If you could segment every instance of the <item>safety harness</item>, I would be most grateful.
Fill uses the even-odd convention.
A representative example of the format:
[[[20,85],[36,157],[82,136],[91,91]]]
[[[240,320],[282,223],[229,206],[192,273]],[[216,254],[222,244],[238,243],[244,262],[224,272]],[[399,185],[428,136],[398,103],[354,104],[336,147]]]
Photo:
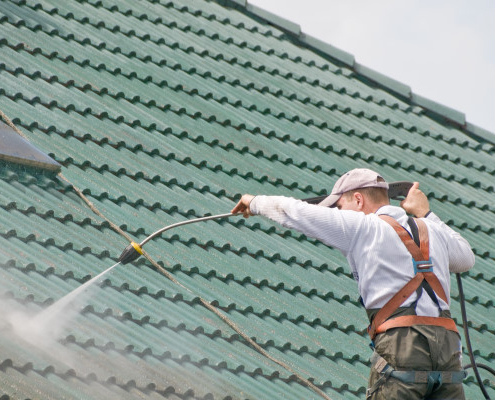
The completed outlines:
[[[427,292],[440,309],[437,296],[448,304],[448,299],[440,282],[433,271],[433,264],[429,255],[429,241],[428,230],[423,220],[412,218],[411,231],[414,223],[417,228],[417,241],[392,217],[385,215],[378,216],[391,225],[399,236],[403,243],[411,254],[414,268],[415,276],[394,295],[375,315],[368,328],[368,333],[373,343],[377,334],[385,332],[391,328],[408,327],[415,325],[431,325],[440,326],[457,333],[457,328],[454,321],[450,318],[440,317],[430,317],[414,315],[404,315],[389,319],[396,310],[416,291],[421,287]],[[427,396],[444,383],[462,383],[467,373],[463,371],[397,371],[391,366],[375,351],[371,359],[372,367],[376,369],[381,376],[372,387],[367,390],[367,399],[383,383],[391,376],[405,383],[427,383]]]
[[[441,284],[433,271],[433,265],[429,253],[429,244],[428,231],[425,223],[419,219],[413,219],[418,228],[419,239],[420,245],[418,246],[408,232],[396,220],[389,216],[385,215],[378,216],[391,225],[394,229],[412,256],[415,276],[394,295],[376,314],[368,328],[368,333],[373,341],[377,333],[382,333],[392,328],[401,327],[409,327],[413,325],[432,325],[441,326],[449,330],[457,332],[457,328],[454,321],[450,318],[436,317],[429,317],[413,315],[400,316],[389,320],[388,319],[421,285],[424,280],[425,280],[437,296],[447,303],[448,303],[447,297]]]

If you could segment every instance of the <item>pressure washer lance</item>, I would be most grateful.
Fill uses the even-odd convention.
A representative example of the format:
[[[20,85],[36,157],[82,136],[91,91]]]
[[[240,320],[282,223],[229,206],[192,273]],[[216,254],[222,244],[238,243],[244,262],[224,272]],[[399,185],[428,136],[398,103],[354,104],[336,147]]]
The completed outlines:
[[[226,218],[237,215],[240,215],[240,213],[226,213],[228,214],[223,214],[198,218],[184,221],[180,222],[170,225],[164,227],[150,235],[146,238],[139,244],[135,242],[131,242],[124,250],[120,256],[118,261],[122,264],[127,264],[134,261],[140,257],[143,253],[142,247],[149,241],[155,237],[166,231],[182,225],[190,224],[209,220]]]
[[[209,220],[226,218],[241,214],[226,213],[228,214],[223,214],[192,219],[166,226],[150,235],[140,243],[132,242],[126,247],[120,256],[118,261],[124,265],[134,261],[140,257],[143,253],[142,246],[155,237],[166,231],[182,225],[190,224]],[[390,183],[388,194],[391,199],[401,200],[407,196],[409,190],[413,184],[412,182],[402,181]],[[302,200],[311,204],[317,204],[327,197],[329,195],[324,195],[322,196],[314,197]]]

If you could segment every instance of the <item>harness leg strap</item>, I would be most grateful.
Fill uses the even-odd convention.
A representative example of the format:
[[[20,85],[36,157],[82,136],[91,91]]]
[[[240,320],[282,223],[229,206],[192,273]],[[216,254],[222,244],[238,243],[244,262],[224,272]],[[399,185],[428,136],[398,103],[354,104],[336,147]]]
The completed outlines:
[[[439,388],[444,384],[461,384],[467,375],[466,370],[456,371],[397,371],[382,357],[375,351],[370,360],[373,368],[380,374],[380,377],[371,388],[367,389],[366,395],[367,400],[385,381],[391,377],[399,380],[404,383],[422,383],[427,384],[427,391],[426,396],[428,396]]]

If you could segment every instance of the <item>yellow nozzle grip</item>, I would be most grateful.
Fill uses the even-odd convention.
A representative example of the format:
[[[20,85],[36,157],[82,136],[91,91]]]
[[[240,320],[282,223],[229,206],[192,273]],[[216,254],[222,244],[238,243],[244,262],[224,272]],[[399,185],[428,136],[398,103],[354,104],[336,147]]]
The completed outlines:
[[[131,242],[131,244],[134,248],[139,254],[143,255],[143,251],[141,247],[138,243],[134,242]]]

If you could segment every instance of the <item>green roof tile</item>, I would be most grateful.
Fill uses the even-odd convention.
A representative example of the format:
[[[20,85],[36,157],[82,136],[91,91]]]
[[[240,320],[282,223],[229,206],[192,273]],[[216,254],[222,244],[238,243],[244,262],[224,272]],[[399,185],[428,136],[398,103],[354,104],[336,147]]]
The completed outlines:
[[[379,170],[387,180],[418,180],[439,217],[470,240],[478,263],[463,279],[475,355],[489,365],[493,360],[493,293],[494,271],[493,144],[490,134],[468,124],[462,114],[417,96],[406,86],[354,62],[353,56],[300,32],[299,26],[241,1],[206,1],[24,0],[2,3],[0,15],[0,108],[33,144],[62,165],[62,176],[1,161],[0,170],[0,301],[3,309],[33,315],[114,264],[128,242],[78,196],[73,184],[114,224],[138,241],[162,227],[192,218],[229,212],[241,193],[250,192],[306,198],[327,193],[339,174],[361,165]],[[365,398],[369,363],[366,314],[357,300],[356,287],[342,254],[300,234],[262,219],[232,218],[181,227],[149,242],[145,249],[179,285],[156,271],[143,256],[132,265],[115,267],[76,308],[78,312],[54,338],[53,351],[49,354],[17,337],[3,319],[0,328],[4,352],[0,361],[0,383],[7,398],[76,398],[263,399],[295,399],[319,397],[290,371],[254,350],[245,340],[252,337],[269,355],[291,366],[299,375],[312,381],[332,399]],[[457,286],[452,278],[452,310],[457,323],[461,324]],[[464,385],[469,399],[480,395],[471,374]],[[204,305],[206,300],[234,323],[237,331]]]

